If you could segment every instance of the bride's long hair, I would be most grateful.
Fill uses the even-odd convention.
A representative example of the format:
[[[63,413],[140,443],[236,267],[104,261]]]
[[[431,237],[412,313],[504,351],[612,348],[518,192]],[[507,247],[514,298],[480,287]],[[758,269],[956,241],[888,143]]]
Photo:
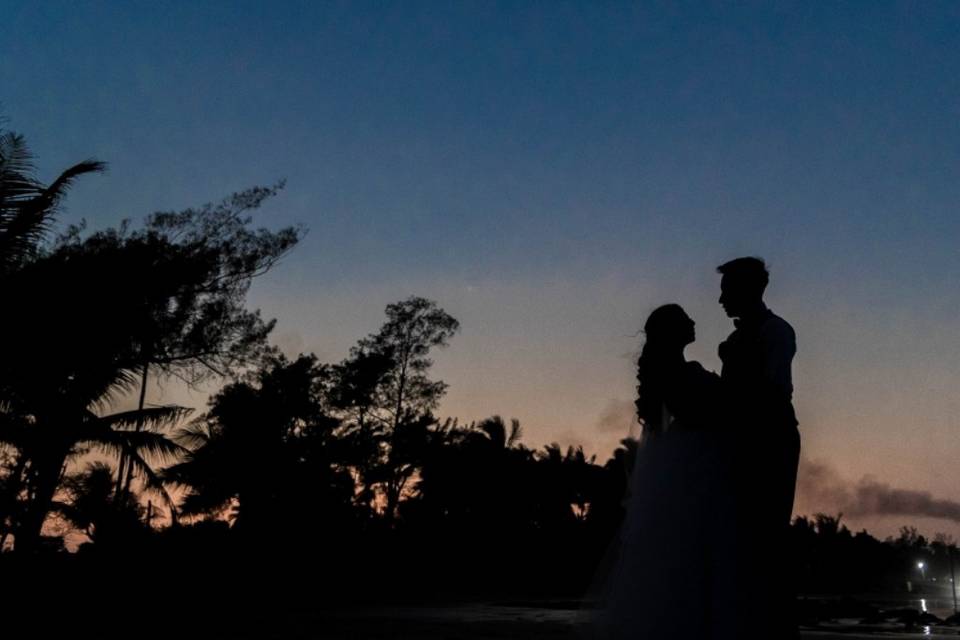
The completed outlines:
[[[677,304],[665,304],[655,309],[648,317],[644,325],[645,342],[637,362],[637,398],[635,402],[638,420],[642,426],[644,437],[662,430],[662,415],[665,396],[664,382],[665,370],[675,353],[675,337],[679,319],[688,319],[685,311]]]
[[[650,593],[641,572],[626,572],[622,559],[625,538],[637,535],[627,528],[632,510],[642,509],[631,498],[635,491],[645,486],[637,481],[644,478],[639,472],[643,467],[641,457],[647,446],[637,443],[631,451],[628,445],[626,463],[624,467],[625,494],[622,504],[625,514],[600,561],[584,600],[591,609],[579,635],[579,640],[605,640],[636,635],[631,633],[635,619],[622,613],[635,605],[634,599]],[[655,309],[648,317],[643,328],[645,340],[637,362],[637,385],[636,413],[642,429],[640,438],[634,438],[633,431],[623,443],[644,439],[662,430],[663,408],[670,368],[675,366],[678,340],[682,343],[680,329],[691,321],[678,304],[666,304]]]

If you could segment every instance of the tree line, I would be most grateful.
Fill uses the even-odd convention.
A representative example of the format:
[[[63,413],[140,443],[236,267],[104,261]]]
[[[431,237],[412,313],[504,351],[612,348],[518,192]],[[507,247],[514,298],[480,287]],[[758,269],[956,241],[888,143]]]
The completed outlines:
[[[637,442],[627,438],[602,465],[580,447],[527,447],[519,422],[496,416],[467,424],[435,415],[447,385],[432,376],[433,353],[449,345],[460,323],[430,299],[412,297],[387,305],[382,327],[357,342],[343,362],[323,363],[310,353],[288,358],[268,341],[274,323],[246,307],[246,296],[253,280],[273,267],[294,248],[304,231],[298,227],[271,229],[254,225],[258,211],[284,184],[247,189],[210,205],[150,215],[141,223],[90,232],[77,223],[56,231],[61,202],[74,181],[106,169],[92,159],[72,166],[47,185],[39,180],[23,136],[0,130],[0,341],[0,549],[10,562],[46,562],[65,558],[64,531],[83,534],[77,557],[122,563],[134,558],[205,559],[225,575],[254,566],[323,568],[324,585],[389,591],[398,585],[582,592],[615,543]],[[911,530],[882,543],[865,532],[852,535],[837,518],[820,514],[794,519],[792,545],[781,560],[794,562],[802,585],[808,590],[902,588],[920,558],[941,575],[954,543],[945,537],[929,542]],[[145,402],[149,381],[176,381],[192,387],[220,384],[204,411]],[[134,408],[117,410],[132,397]]]

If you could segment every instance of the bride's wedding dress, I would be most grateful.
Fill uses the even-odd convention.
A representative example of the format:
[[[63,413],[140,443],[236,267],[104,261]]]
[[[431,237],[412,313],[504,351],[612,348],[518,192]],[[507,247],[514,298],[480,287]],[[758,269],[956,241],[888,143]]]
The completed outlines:
[[[734,638],[741,623],[738,618],[736,533],[732,465],[719,403],[719,379],[698,364],[688,362],[664,404],[660,428],[647,428],[638,446],[615,563],[604,587],[592,634],[595,638],[636,640]]]

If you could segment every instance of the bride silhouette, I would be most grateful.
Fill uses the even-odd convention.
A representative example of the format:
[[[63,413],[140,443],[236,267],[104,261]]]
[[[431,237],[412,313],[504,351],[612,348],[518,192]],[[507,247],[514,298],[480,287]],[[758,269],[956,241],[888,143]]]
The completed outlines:
[[[630,481],[625,516],[611,573],[606,577],[599,607],[588,635],[603,640],[679,638],[703,639],[742,638],[746,636],[742,582],[738,574],[737,499],[733,444],[725,423],[721,379],[698,363],[685,360],[684,348],[695,340],[694,323],[679,305],[667,304],[653,311],[644,325],[645,341],[638,363],[638,385],[637,413],[643,431]]]

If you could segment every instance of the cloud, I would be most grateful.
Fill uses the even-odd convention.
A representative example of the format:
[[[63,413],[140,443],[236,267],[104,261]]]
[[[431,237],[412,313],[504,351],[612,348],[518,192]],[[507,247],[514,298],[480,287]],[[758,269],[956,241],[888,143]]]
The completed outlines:
[[[636,410],[633,402],[620,399],[610,399],[602,411],[596,425],[598,431],[602,433],[617,433],[625,437],[635,432],[638,425],[636,418]]]
[[[931,492],[895,487],[866,475],[855,483],[843,479],[835,469],[822,461],[812,461],[805,458],[801,460],[798,476],[797,491],[797,512],[819,511],[824,512],[840,512],[851,517],[884,516],[904,516],[927,517],[960,522],[960,502],[951,500],[934,498]]]
[[[960,522],[960,502],[951,500],[934,498],[930,492],[893,488],[888,484],[865,478],[857,485],[854,493],[855,499],[848,512],[850,516],[873,515],[908,515],[923,516]]]
[[[833,467],[821,461],[812,461],[802,456],[799,466],[797,484],[797,511],[804,512],[816,511],[827,512],[844,511],[852,501],[850,483],[843,479]]]

